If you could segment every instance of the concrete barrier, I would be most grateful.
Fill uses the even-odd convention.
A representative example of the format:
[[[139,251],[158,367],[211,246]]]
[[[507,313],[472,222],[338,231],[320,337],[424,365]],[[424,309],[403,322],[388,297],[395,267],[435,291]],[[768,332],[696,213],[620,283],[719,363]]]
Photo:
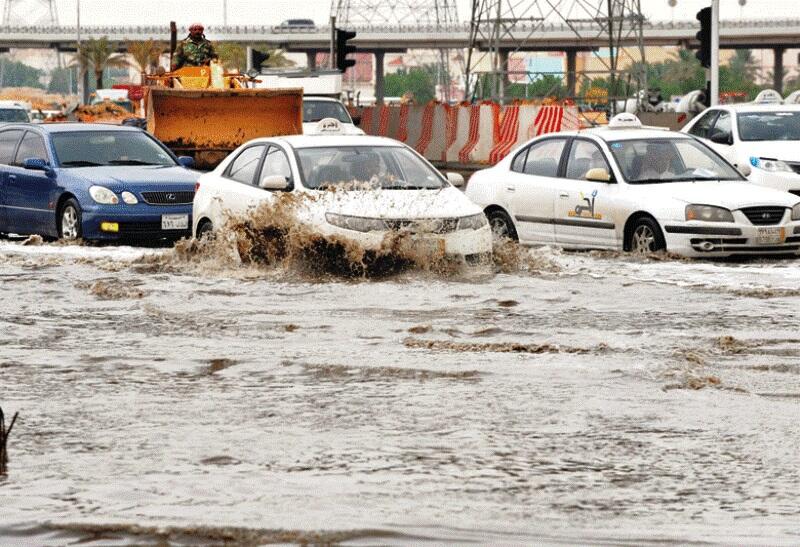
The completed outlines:
[[[431,140],[424,152],[424,156],[431,161],[441,161],[447,149],[446,146],[448,137],[447,133],[448,129],[447,125],[448,115],[451,108],[447,105],[441,104],[436,104],[433,109],[433,113],[431,131]]]
[[[432,139],[433,127],[433,120],[436,103],[430,102],[424,106],[424,108],[420,122],[421,126],[419,139],[415,147],[418,152],[424,156],[429,145]]]

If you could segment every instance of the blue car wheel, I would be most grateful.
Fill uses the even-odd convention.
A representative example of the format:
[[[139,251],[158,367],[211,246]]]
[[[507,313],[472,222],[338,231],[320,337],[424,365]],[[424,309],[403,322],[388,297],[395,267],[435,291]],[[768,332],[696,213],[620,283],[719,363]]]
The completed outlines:
[[[59,235],[62,239],[70,241],[76,240],[82,237],[81,220],[81,207],[75,199],[70,198],[65,203],[61,209],[59,216]]]

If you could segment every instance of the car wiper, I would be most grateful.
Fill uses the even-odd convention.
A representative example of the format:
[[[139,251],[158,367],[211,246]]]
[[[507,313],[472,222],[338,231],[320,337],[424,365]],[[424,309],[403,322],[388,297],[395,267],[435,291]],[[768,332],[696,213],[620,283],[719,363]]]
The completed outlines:
[[[83,160],[73,160],[61,162],[61,166],[74,166],[78,167],[89,166],[100,166],[104,165],[104,164]]]
[[[679,179],[673,179],[651,178],[645,179],[639,179],[631,181],[631,183],[636,184],[656,183],[675,182]]]
[[[139,160],[124,160],[118,159],[120,160],[110,160],[108,164],[117,165],[162,165],[157,163],[147,162]]]

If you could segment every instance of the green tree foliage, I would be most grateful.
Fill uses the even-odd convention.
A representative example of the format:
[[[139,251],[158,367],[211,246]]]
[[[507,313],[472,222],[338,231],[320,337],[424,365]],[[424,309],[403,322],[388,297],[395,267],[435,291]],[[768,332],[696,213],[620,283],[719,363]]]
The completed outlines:
[[[238,43],[225,42],[215,45],[221,63],[226,70],[237,70],[241,72],[245,71],[247,64],[247,51],[246,46]],[[295,65],[294,61],[287,58],[282,50],[278,49],[272,49],[268,44],[257,44],[252,47],[256,50],[269,54],[269,58],[263,63],[262,67],[281,68]]]
[[[385,95],[391,97],[400,97],[410,92],[417,104],[425,103],[435,98],[436,66],[425,66],[423,67],[415,67],[408,69],[400,69],[396,74],[387,74],[385,77]]]
[[[48,93],[71,94],[77,94],[77,82],[78,74],[76,68],[54,68],[50,74],[50,81],[47,88]]]
[[[27,87],[42,88],[45,86],[39,81],[44,72],[18,61],[9,60],[5,55],[0,54],[0,87]]]
[[[99,39],[90,39],[82,43],[75,56],[72,65],[79,67],[81,73],[92,70],[95,77],[95,87],[99,89],[103,88],[103,74],[106,69],[128,67],[129,63],[125,56],[116,52],[116,46],[109,41],[107,37],[103,37]]]
[[[567,96],[567,90],[562,77],[549,74],[540,77],[529,83],[515,83],[506,85],[506,97],[520,99],[550,97],[563,98]]]

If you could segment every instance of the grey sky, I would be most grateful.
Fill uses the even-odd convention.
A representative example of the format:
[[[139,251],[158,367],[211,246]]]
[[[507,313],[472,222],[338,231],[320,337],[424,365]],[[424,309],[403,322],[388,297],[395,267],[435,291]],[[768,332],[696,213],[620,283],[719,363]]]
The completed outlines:
[[[223,0],[131,0],[125,1],[103,0],[80,0],[82,23],[87,25],[136,24],[165,24],[172,19],[184,24],[199,19],[207,25],[222,22]],[[311,18],[321,25],[328,19],[331,0],[228,0],[228,24],[255,25],[272,25],[288,18]],[[747,18],[792,17],[800,18],[800,2],[796,0],[748,0],[746,6],[740,9],[738,0],[721,0],[721,10],[723,19]],[[673,11],[665,0],[641,0],[647,16],[654,19],[667,20],[672,19]],[[678,20],[693,19],[697,10],[710,4],[710,0],[678,0],[673,17]],[[57,0],[59,17],[62,24],[74,24],[76,17],[76,0]],[[469,12],[470,0],[457,0],[460,18],[465,19]]]

